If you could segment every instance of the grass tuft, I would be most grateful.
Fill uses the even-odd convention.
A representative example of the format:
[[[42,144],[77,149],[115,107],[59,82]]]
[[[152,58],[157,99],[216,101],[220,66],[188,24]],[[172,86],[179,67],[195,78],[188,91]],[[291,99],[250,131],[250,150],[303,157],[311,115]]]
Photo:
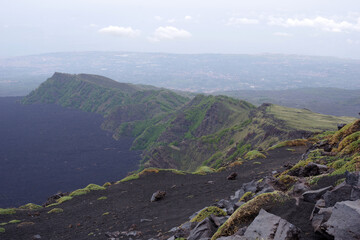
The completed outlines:
[[[9,215],[17,213],[16,212],[16,210],[12,208],[10,208],[4,209],[0,208],[0,215]]]
[[[19,209],[34,210],[40,209],[44,207],[41,206],[33,203],[28,203],[28,204],[20,206]]]

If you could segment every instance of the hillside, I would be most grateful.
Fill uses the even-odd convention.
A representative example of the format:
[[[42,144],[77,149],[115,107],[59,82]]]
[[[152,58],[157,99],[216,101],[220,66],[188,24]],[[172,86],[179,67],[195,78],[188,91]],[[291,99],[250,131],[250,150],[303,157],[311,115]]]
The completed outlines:
[[[339,116],[347,116],[358,117],[360,106],[360,89],[352,89],[328,88],[305,88],[281,90],[243,90],[223,91],[212,93],[215,95],[224,95],[248,101],[255,105],[260,105],[264,103],[271,103],[284,106],[296,108],[305,108],[318,113]]]
[[[158,129],[158,138],[153,147],[147,148],[144,154],[144,167],[174,168],[193,171],[202,166],[209,166],[213,168],[219,168],[234,162],[241,163],[247,156],[247,152],[254,152],[259,154],[263,151],[279,142],[286,140],[309,137],[319,132],[336,129],[338,123],[349,123],[355,118],[343,117],[336,117],[314,113],[310,111],[290,108],[269,104],[264,104],[258,108],[246,102],[223,96],[205,96],[199,95],[177,111],[171,119],[165,123],[157,124],[151,128]],[[134,141],[135,145],[144,141],[141,135]]]
[[[72,192],[51,196],[43,206],[29,204],[16,208],[0,209],[0,235],[1,239],[65,239],[109,239],[113,238],[134,239],[200,239],[205,236],[209,239],[254,239],[273,239],[275,234],[281,239],[347,239],[356,240],[360,234],[358,226],[360,218],[359,212],[360,162],[360,120],[355,120],[337,131],[322,133],[301,141],[287,142],[268,151],[266,161],[260,157],[210,173],[201,172],[193,173],[171,170],[149,168],[115,183],[106,183],[102,186],[92,184]],[[159,190],[165,191],[165,196],[154,201],[150,201],[152,194]],[[236,173],[238,177],[228,179]],[[305,146],[299,146],[305,141]]]
[[[143,150],[143,160],[140,164],[140,168],[149,167],[172,168],[193,171],[204,165],[214,168],[220,168],[235,161],[239,163],[245,158],[248,152],[260,154],[264,150],[284,140],[308,137],[316,133],[327,130],[335,130],[338,123],[347,123],[353,120],[352,118],[328,116],[314,113],[310,111],[294,109],[268,104],[257,107],[247,102],[224,96],[210,96],[198,95],[191,100],[168,90],[134,85],[121,83],[99,76],[82,74],[78,75],[55,73],[53,77],[49,79],[24,99],[23,103],[56,103],[62,106],[80,109],[86,111],[101,113],[105,117],[102,127],[107,130],[113,132],[116,139],[125,136],[136,137],[131,148],[137,150]]]

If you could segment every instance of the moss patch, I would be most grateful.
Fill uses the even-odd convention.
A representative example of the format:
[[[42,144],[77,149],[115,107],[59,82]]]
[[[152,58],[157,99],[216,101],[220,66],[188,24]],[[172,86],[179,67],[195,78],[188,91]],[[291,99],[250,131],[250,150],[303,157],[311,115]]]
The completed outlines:
[[[282,142],[279,143],[269,148],[268,150],[272,150],[283,147],[287,147],[302,146],[306,146],[308,142],[308,140],[306,139],[297,139],[293,140],[290,140]]]
[[[251,222],[257,215],[261,209],[265,206],[271,206],[275,204],[280,204],[291,198],[289,196],[279,191],[274,192],[261,194],[239,207],[230,217],[217,231],[210,240],[214,240],[223,236],[230,236],[236,233],[239,229],[242,224]]]
[[[105,190],[105,187],[100,186],[95,184],[89,184],[88,186],[83,189],[85,189],[91,191]]]
[[[76,190],[72,192],[71,192],[69,196],[71,197],[75,196],[84,195],[90,192],[90,190],[86,189],[78,189]]]
[[[103,197],[100,197],[96,200],[106,200],[108,198],[105,196],[101,196]]]
[[[34,210],[40,209],[44,207],[41,206],[33,203],[28,203],[28,204],[20,206],[19,209]]]
[[[189,221],[192,222],[199,222],[203,221],[203,220],[211,215],[220,216],[225,216],[227,215],[226,212],[219,208],[215,206],[211,206],[204,209],[197,214],[194,218]]]
[[[0,215],[6,215],[15,214],[16,212],[16,210],[11,208],[4,209],[0,208]]]
[[[103,184],[103,187],[108,187],[112,185],[110,182],[107,182]]]
[[[0,233],[5,233],[5,228],[0,227]]]
[[[63,211],[63,209],[59,208],[55,208],[47,212],[48,214],[55,213],[62,213]]]
[[[215,172],[216,171],[212,168],[207,166],[202,166],[198,168],[193,174],[195,174],[206,175],[206,174]]]
[[[7,223],[12,224],[20,223],[22,221],[20,220],[12,220]]]

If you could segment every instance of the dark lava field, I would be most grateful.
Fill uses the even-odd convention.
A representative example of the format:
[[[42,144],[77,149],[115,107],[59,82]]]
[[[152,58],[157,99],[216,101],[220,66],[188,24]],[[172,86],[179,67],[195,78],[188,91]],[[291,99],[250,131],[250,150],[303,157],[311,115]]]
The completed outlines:
[[[23,105],[19,103],[21,97],[1,97],[0,102],[0,208],[18,206],[30,202],[41,204],[46,201],[47,197],[60,191],[65,192],[84,187],[90,183],[102,184],[107,181],[115,181],[121,179],[130,171],[137,169],[137,165],[140,160],[140,153],[129,149],[133,139],[125,138],[115,141],[110,134],[99,127],[104,119],[101,115],[83,112],[54,105],[37,104],[33,105]]]

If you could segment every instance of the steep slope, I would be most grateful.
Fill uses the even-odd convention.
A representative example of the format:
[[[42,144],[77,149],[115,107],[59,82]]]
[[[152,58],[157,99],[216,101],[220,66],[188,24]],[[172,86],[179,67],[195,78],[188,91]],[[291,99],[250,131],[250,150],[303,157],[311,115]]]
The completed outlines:
[[[54,103],[66,107],[80,109],[84,111],[99,113],[105,117],[102,127],[107,130],[114,131],[123,123],[131,123],[134,129],[138,129],[139,121],[144,120],[150,121],[154,118],[158,118],[168,114],[183,105],[188,99],[168,90],[156,88],[151,86],[122,83],[101,76],[85,74],[73,75],[74,74],[55,73],[54,75],[23,99],[23,103],[27,104],[40,103]],[[136,133],[141,133],[141,130]]]
[[[257,108],[246,102],[223,96],[203,96],[199,95],[179,110],[175,114],[168,122],[154,125],[153,129],[157,128],[161,132],[156,142],[145,153],[145,167],[151,166],[155,167],[174,168],[193,171],[202,166],[207,166],[218,168],[235,161],[241,162],[248,152],[252,150],[261,151],[281,141],[307,137],[325,130],[335,130],[338,123],[348,123],[354,120],[353,118],[328,116],[314,113],[310,111],[288,108],[270,104],[265,104]],[[147,136],[140,136],[135,142],[143,143]]]

